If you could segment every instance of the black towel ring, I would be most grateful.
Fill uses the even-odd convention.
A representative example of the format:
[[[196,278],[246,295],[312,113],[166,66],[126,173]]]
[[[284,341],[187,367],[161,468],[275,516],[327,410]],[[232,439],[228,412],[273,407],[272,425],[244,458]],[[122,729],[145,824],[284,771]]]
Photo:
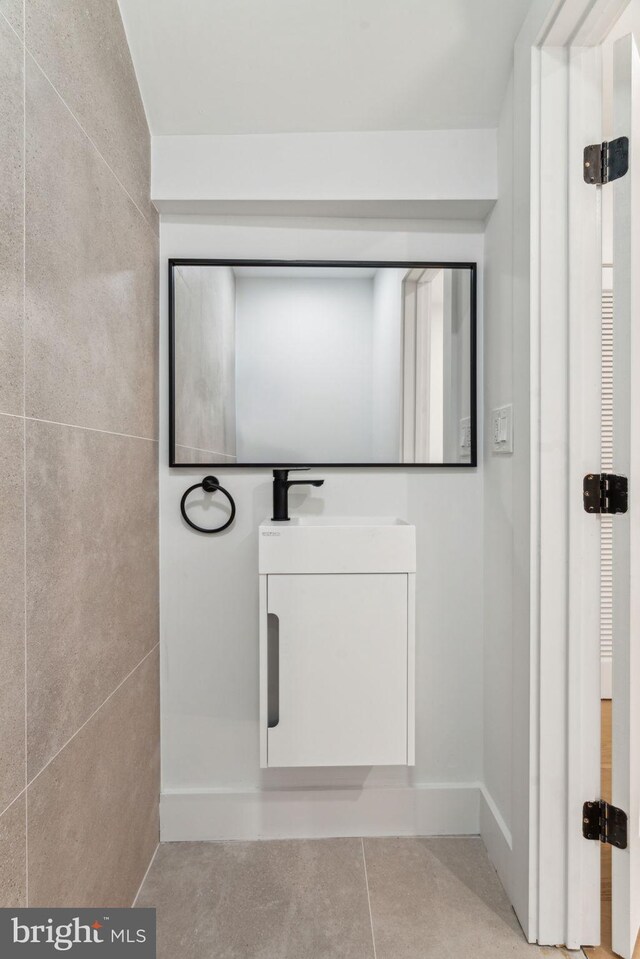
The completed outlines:
[[[229,492],[220,485],[217,478],[213,476],[206,476],[201,483],[194,484],[186,490],[181,499],[180,508],[183,518],[188,525],[194,529],[202,533],[213,534],[221,532],[229,527],[233,522],[236,512],[236,507],[233,498]],[[227,521],[219,527],[213,529],[200,527],[191,521],[187,515],[185,506],[187,498],[191,492],[201,487],[204,491],[214,493],[218,491],[222,492],[228,499],[231,509],[230,515]]]

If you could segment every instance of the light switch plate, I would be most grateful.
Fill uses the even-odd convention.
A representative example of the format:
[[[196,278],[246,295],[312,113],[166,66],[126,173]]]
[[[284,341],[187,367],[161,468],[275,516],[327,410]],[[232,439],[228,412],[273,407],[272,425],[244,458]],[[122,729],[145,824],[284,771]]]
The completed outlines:
[[[513,453],[513,409],[511,404],[491,410],[491,431],[492,451],[498,453]]]

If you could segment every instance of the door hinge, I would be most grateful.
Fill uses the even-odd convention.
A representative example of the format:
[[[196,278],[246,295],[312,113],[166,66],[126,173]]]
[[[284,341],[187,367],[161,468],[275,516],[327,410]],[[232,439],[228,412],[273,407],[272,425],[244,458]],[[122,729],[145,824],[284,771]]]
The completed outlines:
[[[628,509],[628,481],[626,477],[614,474],[602,473],[604,474],[588,474],[584,477],[583,486],[583,501],[585,511],[589,513],[602,513],[607,514],[626,513]]]
[[[625,812],[617,807],[613,806],[602,800],[584,802],[582,828],[584,838],[599,841],[624,850],[627,846],[627,816]]]
[[[584,150],[584,179],[586,183],[595,185],[608,183],[625,175],[628,171],[629,142],[628,137],[620,137],[613,140],[586,146]]]

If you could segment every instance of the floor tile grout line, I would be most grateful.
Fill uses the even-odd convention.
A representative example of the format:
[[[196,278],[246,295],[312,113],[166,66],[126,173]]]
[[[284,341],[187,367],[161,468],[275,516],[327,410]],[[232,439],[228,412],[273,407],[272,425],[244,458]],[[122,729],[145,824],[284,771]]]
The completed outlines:
[[[176,449],[183,449],[192,450],[198,452],[212,453],[213,455],[222,456],[226,458],[233,459],[235,455],[231,454],[225,454],[219,451],[209,450],[204,449],[185,445],[181,444],[176,444]]]
[[[159,642],[156,643],[111,692],[105,699],[78,728],[45,764],[27,784],[27,789],[30,788],[39,777],[55,760],[78,735],[97,714],[139,668],[159,647]]]
[[[18,800],[25,795],[27,787],[25,785],[20,791],[4,808],[0,810],[0,820]]]
[[[22,407],[23,421],[22,425],[23,439],[23,593],[24,607],[23,611],[24,647],[23,659],[24,675],[24,769],[25,821],[25,906],[29,906],[29,846],[28,785],[28,654],[27,611],[28,605],[27,582],[27,507],[26,420],[23,416],[26,412],[26,206],[26,50],[24,35],[26,27],[26,0],[22,1],[23,20],[22,24],[23,36],[22,40],[23,60],[23,115],[22,122],[23,128],[22,147],[23,229],[23,254],[22,258],[23,276],[22,332],[23,374]]]
[[[157,239],[158,235],[155,231],[151,223],[115,172],[98,147],[95,142],[85,129],[77,116],[63,97],[31,51],[27,48],[26,39],[22,41],[26,53],[48,83],[95,151],[127,197],[134,206],[153,236]]]
[[[130,434],[77,424],[67,423],[45,419],[38,417],[28,416],[24,416],[24,419],[31,422],[44,423],[50,425],[54,425],[74,429],[78,429],[93,432],[133,439],[154,443],[159,443],[157,438],[143,436],[135,434]]]
[[[97,433],[145,441],[145,442],[158,443],[158,438],[142,436],[137,434],[130,434],[88,426],[49,420],[39,417],[28,416],[21,413],[11,413],[0,410],[0,416],[15,418],[33,422],[59,426],[74,429],[79,429]],[[23,368],[26,365],[23,359]]]
[[[133,204],[154,237],[157,239],[158,235],[149,219],[140,208],[95,143],[84,128],[77,117],[48,76],[35,57],[27,47],[26,42],[26,4],[23,0],[23,36],[21,36],[6,16],[0,10],[0,16],[10,29],[23,47],[23,61],[26,69],[26,58],[27,54],[45,78],[66,108],[86,138],[91,144],[123,191]]]
[[[149,874],[158,852],[160,847],[160,842],[159,840],[150,860],[141,882],[132,903],[132,908],[134,908],[147,878]]]
[[[24,43],[23,39],[9,20],[5,14],[0,11],[0,15],[7,25],[15,35],[23,47]],[[23,30],[24,28],[24,15],[23,17]],[[24,2],[23,4],[23,10],[24,8]]]
[[[364,842],[364,838],[361,838],[361,845],[365,880],[367,895],[372,940],[373,952],[373,959],[377,959],[374,926],[371,905],[371,901],[370,894],[366,861],[366,856]]]

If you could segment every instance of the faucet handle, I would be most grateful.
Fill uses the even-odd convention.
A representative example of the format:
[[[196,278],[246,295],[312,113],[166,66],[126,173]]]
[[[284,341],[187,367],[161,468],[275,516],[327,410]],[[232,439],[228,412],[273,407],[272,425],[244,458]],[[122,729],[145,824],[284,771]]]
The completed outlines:
[[[272,520],[277,522],[289,520],[288,511],[288,493],[290,488],[295,485],[304,485],[319,486],[323,485],[324,480],[291,480],[287,477],[290,471],[306,471],[311,468],[306,466],[304,467],[298,467],[275,469],[273,471],[273,513]]]
[[[308,465],[303,467],[297,467],[277,469],[273,469],[273,475],[275,481],[277,479],[282,480],[287,480],[289,472],[294,471],[303,471],[311,469]]]

